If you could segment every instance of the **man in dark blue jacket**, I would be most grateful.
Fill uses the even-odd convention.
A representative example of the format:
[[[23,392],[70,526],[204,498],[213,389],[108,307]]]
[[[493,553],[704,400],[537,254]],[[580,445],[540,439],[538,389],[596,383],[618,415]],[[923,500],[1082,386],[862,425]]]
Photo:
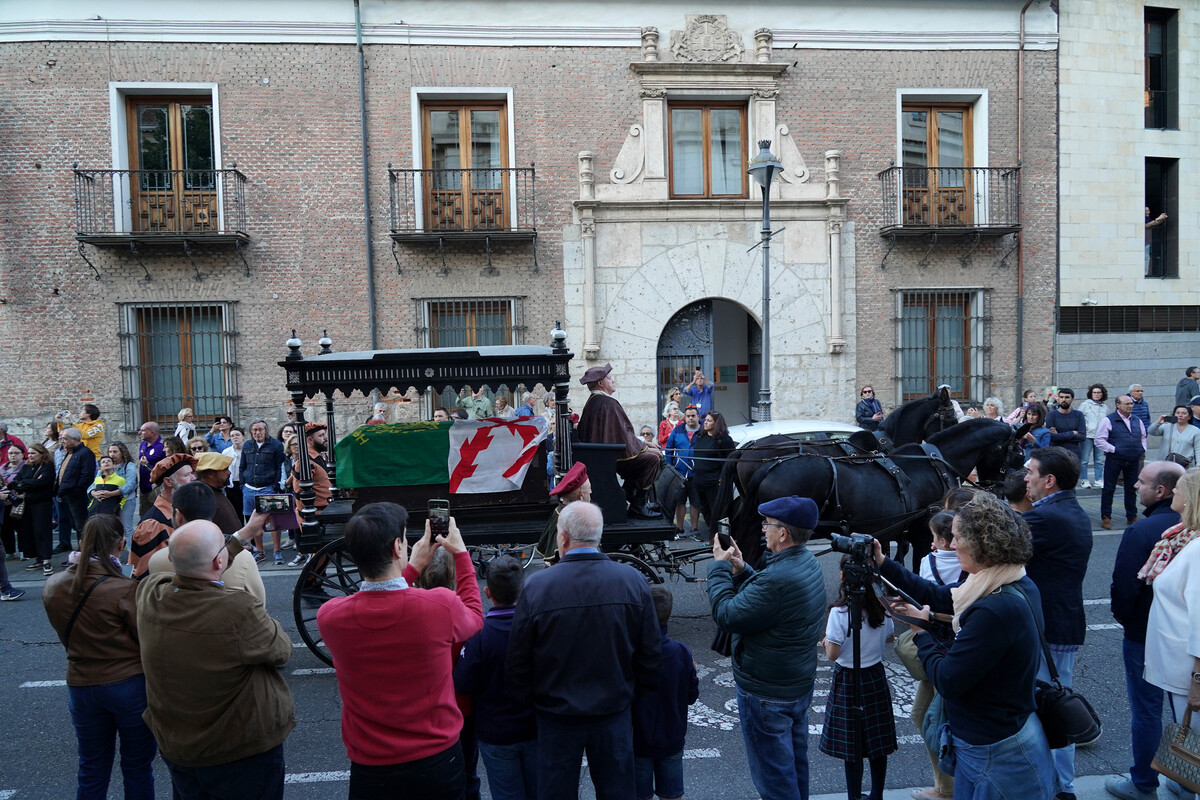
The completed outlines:
[[[1081,411],[1070,409],[1075,397],[1073,392],[1070,388],[1059,387],[1057,405],[1049,410],[1045,423],[1051,432],[1050,440],[1052,445],[1064,447],[1081,461],[1082,444],[1086,438],[1087,423]]]
[[[818,522],[818,508],[813,500],[792,495],[759,505],[767,546],[766,565],[760,572],[745,564],[736,543],[729,549],[722,548],[719,537],[714,537],[714,559],[708,570],[708,593],[717,627],[732,634],[733,667],[740,721],[752,780],[763,800],[798,800],[808,797],[809,776],[807,712],[811,704],[817,660],[816,644],[821,637],[825,619],[824,581],[815,556],[804,546]]]
[[[1153,800],[1157,795],[1158,775],[1151,767],[1161,729],[1163,699],[1162,690],[1144,680],[1145,642],[1148,617],[1153,598],[1152,587],[1138,578],[1137,574],[1166,530],[1180,522],[1180,515],[1171,509],[1176,484],[1185,469],[1174,462],[1158,461],[1147,464],[1140,472],[1137,484],[1139,502],[1145,506],[1143,518],[1124,530],[1114,565],[1110,591],[1112,615],[1124,628],[1122,650],[1130,709],[1133,762],[1129,778],[1111,777],[1105,783],[1109,793],[1125,800]]]
[[[1027,574],[1039,591],[1045,624],[1044,631],[1062,685],[1070,687],[1072,683],[1076,655],[1084,641],[1086,626],[1082,587],[1093,543],[1090,518],[1079,504],[1074,491],[1080,474],[1079,460],[1061,446],[1035,449],[1030,456],[1026,480],[1033,507],[1022,515],[1030,527],[1033,549],[1033,556],[1026,565]],[[1052,751],[1062,790],[1057,797],[1063,800],[1074,800],[1074,745]],[[1049,682],[1049,667],[1043,663],[1037,678]]]
[[[77,428],[65,428],[60,434],[60,445],[67,454],[59,470],[57,484],[60,513],[67,513],[78,535],[82,536],[83,527],[87,517],[87,494],[96,474],[96,458],[89,448],[81,444],[82,436]]]
[[[1118,478],[1122,478],[1124,483],[1124,500],[1127,524],[1132,524],[1137,520],[1136,492],[1134,485],[1147,445],[1147,429],[1140,419],[1132,415],[1133,401],[1129,395],[1121,395],[1116,402],[1116,411],[1100,420],[1094,440],[1097,448],[1105,452],[1104,479],[1101,500],[1101,527],[1110,530],[1112,505]]]
[[[521,592],[524,576],[520,562],[510,556],[499,556],[488,563],[485,593],[494,605],[485,616],[482,630],[466,642],[453,673],[456,692],[472,697],[475,714],[475,730],[479,751],[487,771],[489,788],[493,800],[522,800],[535,794],[537,754],[537,731],[534,713],[528,704],[519,702],[507,689],[505,663],[515,607]]]
[[[254,497],[260,494],[276,493],[281,479],[282,465],[284,461],[284,451],[282,443],[268,434],[266,422],[260,419],[253,422],[250,429],[252,439],[244,443],[241,451],[240,474],[243,485],[243,515],[249,517],[254,511]]]
[[[604,521],[598,506],[581,500],[567,505],[559,515],[557,538],[561,561],[529,578],[514,611],[506,669],[515,700],[534,707],[538,732],[538,796],[548,798],[576,797],[585,749],[597,800],[626,800],[636,795],[630,707],[635,693],[654,690],[661,659],[660,632],[646,579],[630,567],[613,562],[599,549]]]

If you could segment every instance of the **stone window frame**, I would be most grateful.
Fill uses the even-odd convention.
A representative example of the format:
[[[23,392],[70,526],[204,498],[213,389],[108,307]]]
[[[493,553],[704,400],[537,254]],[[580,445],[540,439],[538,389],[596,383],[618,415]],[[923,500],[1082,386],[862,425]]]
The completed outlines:
[[[506,158],[510,168],[516,165],[515,143],[517,132],[514,105],[514,89],[510,87],[465,86],[461,87],[411,87],[410,91],[413,168],[417,170],[425,169],[425,155],[424,106],[426,102],[484,101],[503,102],[505,112],[503,116],[506,128],[507,149]],[[517,227],[516,176],[512,173],[506,193],[508,206],[509,226]],[[414,198],[415,218],[423,229],[428,219],[423,191],[417,191]]]
[[[108,83],[111,140],[112,170],[123,171],[131,170],[131,135],[137,133],[129,131],[128,99],[135,96],[176,97],[209,97],[212,105],[212,130],[214,153],[213,170],[218,171],[224,169],[221,130],[219,85],[215,82],[113,81]],[[113,180],[114,226],[117,233],[134,233],[132,192],[127,180]],[[217,219],[224,219],[224,196],[222,184],[218,181],[217,194]]]

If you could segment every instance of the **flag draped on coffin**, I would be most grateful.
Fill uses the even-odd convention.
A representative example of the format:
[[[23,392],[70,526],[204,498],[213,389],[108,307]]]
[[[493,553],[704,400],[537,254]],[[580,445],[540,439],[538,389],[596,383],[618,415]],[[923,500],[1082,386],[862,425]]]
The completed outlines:
[[[514,491],[520,488],[540,442],[548,436],[548,422],[543,416],[511,419],[455,420],[451,422],[423,422],[361,426],[335,444],[338,485],[344,488],[438,484],[447,484],[451,493],[480,493]]]

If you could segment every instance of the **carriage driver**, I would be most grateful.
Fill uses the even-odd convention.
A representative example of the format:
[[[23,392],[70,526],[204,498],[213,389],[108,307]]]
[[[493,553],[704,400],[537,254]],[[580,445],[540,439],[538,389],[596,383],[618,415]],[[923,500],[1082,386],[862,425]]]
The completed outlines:
[[[581,383],[588,387],[590,395],[583,409],[577,428],[581,442],[619,444],[626,446],[625,456],[618,458],[616,470],[623,480],[629,505],[629,515],[645,519],[653,519],[659,517],[660,507],[651,499],[650,492],[661,462],[662,454],[657,445],[639,439],[621,404],[612,395],[616,387],[615,378],[611,375],[612,364],[590,367],[582,376]]]

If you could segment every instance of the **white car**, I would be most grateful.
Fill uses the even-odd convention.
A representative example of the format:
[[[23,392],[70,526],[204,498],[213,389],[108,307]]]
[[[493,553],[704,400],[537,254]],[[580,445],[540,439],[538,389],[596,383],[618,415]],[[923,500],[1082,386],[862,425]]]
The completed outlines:
[[[753,423],[735,426],[729,429],[729,433],[739,449],[758,439],[771,435],[783,435],[800,442],[834,439],[845,439],[864,429],[854,425],[840,422],[824,420],[794,420],[774,420],[763,423]]]

